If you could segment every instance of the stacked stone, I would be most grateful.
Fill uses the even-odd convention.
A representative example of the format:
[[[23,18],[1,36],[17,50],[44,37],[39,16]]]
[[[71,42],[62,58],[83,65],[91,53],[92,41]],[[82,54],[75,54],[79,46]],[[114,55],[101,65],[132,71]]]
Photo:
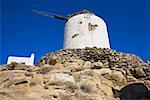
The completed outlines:
[[[121,100],[118,98],[128,95],[120,90],[126,86],[133,83],[141,83],[148,88],[150,85],[150,69],[149,64],[144,62],[138,57],[132,54],[127,54],[115,51],[110,49],[92,48],[85,48],[83,49],[66,49],[57,51],[53,53],[49,53],[42,57],[39,61],[36,66],[27,66],[23,64],[13,63],[7,65],[3,65],[0,69],[0,97],[3,100],[19,100],[21,99],[30,100],[77,100]],[[143,100],[149,100],[147,96],[144,92],[141,97],[147,98]],[[119,96],[119,93],[124,93],[124,96]],[[134,91],[138,89],[133,88]],[[136,84],[135,87],[139,87]],[[138,97],[141,93],[139,92]],[[143,85],[139,84],[141,87]]]
[[[148,60],[145,62],[146,66],[144,66],[144,71],[146,74],[145,80],[150,80],[150,60]],[[149,86],[150,88],[150,85]]]
[[[54,53],[50,53],[43,57],[39,60],[38,65],[39,66],[46,64],[54,65],[56,63],[63,63],[61,64],[68,62],[76,62],[78,60],[88,61],[92,63],[93,66],[96,62],[98,63],[102,63],[104,68],[108,68],[116,70],[122,70],[122,71],[125,76],[130,75],[132,75],[137,78],[143,78],[147,76],[148,75],[149,77],[149,71],[147,71],[148,69],[147,65],[138,57],[132,54],[127,54],[115,51],[116,50],[113,50],[105,48],[104,49],[100,48],[87,48],[83,49],[70,49],[60,50]]]

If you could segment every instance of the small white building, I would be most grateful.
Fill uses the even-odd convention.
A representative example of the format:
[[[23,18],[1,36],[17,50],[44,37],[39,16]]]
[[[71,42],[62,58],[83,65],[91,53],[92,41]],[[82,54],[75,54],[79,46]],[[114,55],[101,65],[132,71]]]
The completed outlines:
[[[78,48],[93,47],[106,48],[110,48],[109,38],[108,35],[107,26],[103,19],[88,11],[84,10],[69,16],[69,17],[65,25],[64,36],[64,49],[69,48]]]
[[[8,57],[7,64],[9,64],[13,62],[19,63],[23,63],[27,65],[33,66],[34,64],[34,58],[35,56],[33,52],[31,55],[31,57],[24,57],[10,56]]]

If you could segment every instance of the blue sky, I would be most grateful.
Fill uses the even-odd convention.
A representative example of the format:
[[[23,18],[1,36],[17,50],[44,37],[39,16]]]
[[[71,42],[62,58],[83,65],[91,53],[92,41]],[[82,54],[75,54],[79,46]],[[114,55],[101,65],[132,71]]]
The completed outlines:
[[[37,9],[53,13],[59,14],[65,16],[81,10],[86,9],[92,12],[101,17],[106,21],[108,28],[111,45],[111,48],[122,52],[135,54],[139,56],[144,60],[150,59],[150,0],[0,0],[0,19],[1,24],[0,33],[0,64],[6,63],[8,55],[25,56],[29,56],[33,51],[36,55],[36,61],[42,56],[47,53],[56,51],[63,48],[63,41],[64,29],[65,21],[56,20],[36,14],[31,11],[33,9]]]

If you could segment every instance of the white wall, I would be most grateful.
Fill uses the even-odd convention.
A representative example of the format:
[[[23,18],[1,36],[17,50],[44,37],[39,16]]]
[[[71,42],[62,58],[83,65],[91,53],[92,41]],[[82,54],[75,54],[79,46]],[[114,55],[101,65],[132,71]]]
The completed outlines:
[[[106,23],[99,17],[94,15],[94,14],[87,13],[85,14],[79,14],[70,18],[67,22],[65,26],[64,34],[64,48],[76,48],[93,47],[97,47],[106,48],[110,48],[109,40],[108,35]]]
[[[24,64],[33,66],[34,64],[34,60],[35,56],[33,52],[31,55],[31,57],[24,57],[10,56],[8,57],[7,64],[9,64],[13,62],[21,63],[25,63]]]

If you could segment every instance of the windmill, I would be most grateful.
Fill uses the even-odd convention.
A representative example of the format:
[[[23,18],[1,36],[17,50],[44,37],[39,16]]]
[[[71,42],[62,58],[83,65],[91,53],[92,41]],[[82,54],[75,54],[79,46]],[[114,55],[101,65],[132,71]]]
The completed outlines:
[[[79,48],[92,47],[109,48],[110,48],[109,38],[108,35],[107,26],[103,19],[97,16],[93,13],[89,12],[91,11],[84,10],[74,13],[66,17],[59,15],[51,13],[35,10],[31,10],[35,13],[52,18],[61,20],[65,20],[66,22],[64,30],[64,49],[67,48]]]

